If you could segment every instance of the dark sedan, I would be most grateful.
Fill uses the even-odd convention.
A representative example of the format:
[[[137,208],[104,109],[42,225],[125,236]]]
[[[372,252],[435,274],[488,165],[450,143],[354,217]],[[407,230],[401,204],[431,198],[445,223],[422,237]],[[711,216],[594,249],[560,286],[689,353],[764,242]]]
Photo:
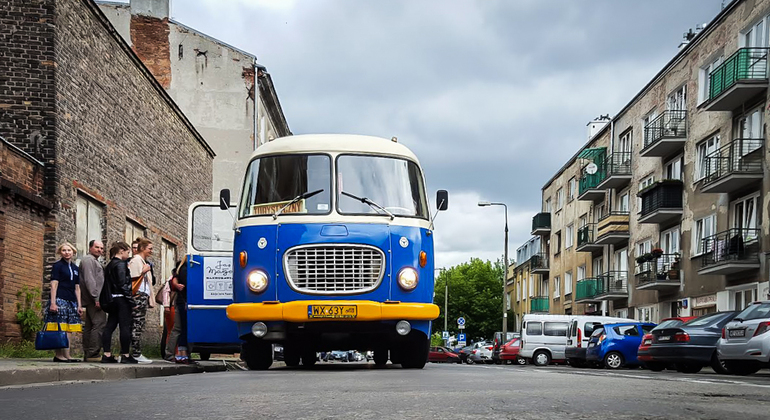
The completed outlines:
[[[462,363],[468,363],[468,358],[470,355],[473,349],[473,345],[469,345],[462,348],[457,351],[457,354],[460,358]]]
[[[648,354],[650,360],[644,362],[647,367],[655,372],[665,369],[668,365],[673,364],[677,371],[685,373],[698,373],[703,367],[710,366],[718,373],[727,373],[717,357],[716,347],[721,335],[722,328],[737,315],[737,311],[711,313],[675,327],[656,329],[652,331],[652,342],[649,347]]]

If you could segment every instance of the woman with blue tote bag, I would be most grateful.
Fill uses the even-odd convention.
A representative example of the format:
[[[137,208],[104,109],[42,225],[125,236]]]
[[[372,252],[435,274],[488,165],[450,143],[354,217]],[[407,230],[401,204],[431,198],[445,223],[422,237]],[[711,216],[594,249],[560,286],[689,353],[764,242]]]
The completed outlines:
[[[82,332],[82,321],[83,309],[81,305],[78,267],[73,260],[77,249],[68,241],[58,247],[57,252],[62,258],[51,267],[51,287],[50,300],[46,309],[44,331],[64,331],[67,335],[67,346],[56,350],[53,362],[80,362],[80,360],[71,358],[69,346],[72,332]]]

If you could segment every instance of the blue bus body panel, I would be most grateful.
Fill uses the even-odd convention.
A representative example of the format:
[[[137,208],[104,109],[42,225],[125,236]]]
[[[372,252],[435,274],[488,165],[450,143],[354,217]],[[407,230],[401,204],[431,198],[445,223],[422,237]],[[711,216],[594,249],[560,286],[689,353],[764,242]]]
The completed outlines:
[[[251,226],[241,228],[240,233],[236,232],[234,242],[234,266],[233,289],[235,302],[242,303],[270,301],[278,301],[276,270],[276,247],[277,225],[267,225],[265,226]],[[271,277],[266,291],[258,295],[248,290],[247,279],[248,273],[257,269],[265,271]],[[245,268],[241,268],[239,262],[239,254],[242,250],[247,252],[247,263]],[[259,247],[260,240],[264,238],[264,248]]]
[[[187,287],[188,305],[221,306],[221,309],[188,309],[188,343],[211,343],[234,344],[241,342],[236,323],[227,318],[225,307],[234,301],[230,299],[204,299],[204,258],[213,258],[196,255],[187,257],[193,261],[191,265],[188,261],[188,283]],[[228,258],[226,257],[213,257],[217,258]]]
[[[432,236],[427,236],[427,230],[413,227],[397,226],[390,226],[390,235],[392,254],[392,269],[391,300],[406,302],[433,303],[434,279],[433,243]],[[414,291],[407,292],[400,288],[397,282],[398,272],[405,267],[411,267],[418,270],[418,285]],[[425,267],[419,267],[419,254],[421,250],[427,253],[427,263]],[[407,242],[400,239],[405,237]],[[405,248],[402,244],[407,243]]]

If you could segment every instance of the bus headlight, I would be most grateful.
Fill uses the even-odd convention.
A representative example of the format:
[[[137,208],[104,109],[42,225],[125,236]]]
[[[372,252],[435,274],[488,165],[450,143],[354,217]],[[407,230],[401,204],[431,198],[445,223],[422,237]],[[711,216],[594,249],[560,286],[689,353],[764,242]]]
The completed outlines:
[[[409,267],[404,267],[399,273],[397,278],[399,286],[403,289],[407,291],[414,290],[418,283],[418,275],[417,271],[413,268]]]
[[[254,270],[249,274],[248,279],[248,286],[250,290],[256,293],[261,293],[265,291],[268,285],[269,281],[268,274],[261,270]]]

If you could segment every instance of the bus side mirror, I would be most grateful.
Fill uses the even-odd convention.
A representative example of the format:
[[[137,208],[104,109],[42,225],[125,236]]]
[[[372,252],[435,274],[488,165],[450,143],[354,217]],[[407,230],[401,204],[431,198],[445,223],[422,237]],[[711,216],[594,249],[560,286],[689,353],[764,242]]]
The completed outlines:
[[[230,190],[228,189],[222,189],[220,192],[219,206],[221,210],[228,210],[230,206]]]
[[[438,190],[437,193],[436,197],[437,209],[439,211],[443,211],[448,209],[448,192],[445,190]]]

